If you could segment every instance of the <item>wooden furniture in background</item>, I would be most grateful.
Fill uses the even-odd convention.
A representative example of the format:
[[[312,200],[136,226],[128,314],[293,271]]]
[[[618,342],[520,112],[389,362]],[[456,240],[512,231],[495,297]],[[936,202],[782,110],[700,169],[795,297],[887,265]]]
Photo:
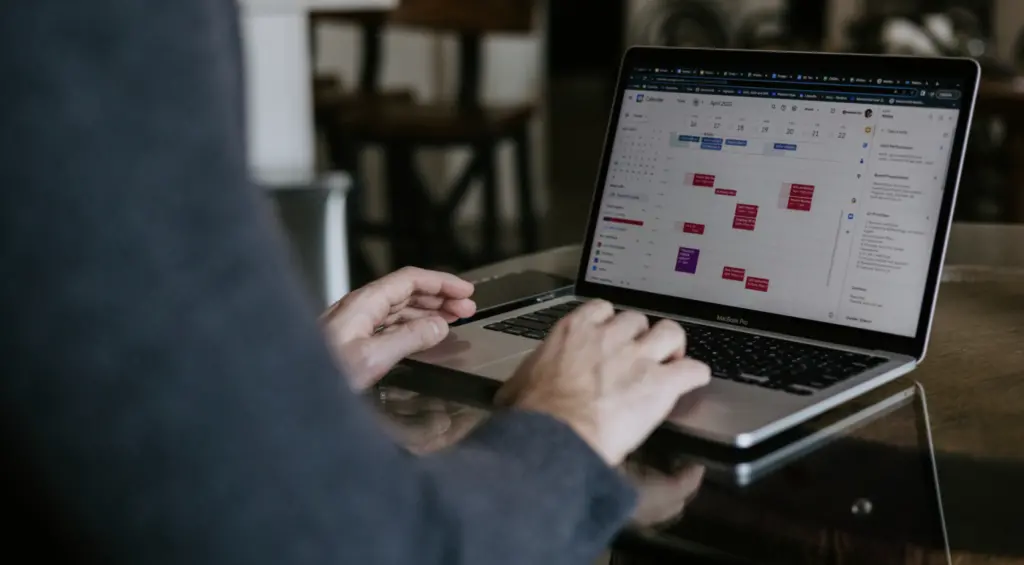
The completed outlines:
[[[362,209],[361,185],[358,181],[350,206],[353,242],[357,248],[364,237],[383,237],[391,244],[393,265],[445,266],[463,268],[500,259],[497,166],[497,145],[507,140],[514,144],[519,214],[519,237],[522,251],[536,251],[538,230],[533,198],[531,151],[528,128],[536,107],[531,103],[505,107],[491,107],[481,103],[482,41],[489,34],[526,34],[532,30],[533,6],[530,0],[404,0],[397,9],[385,16],[349,15],[362,23],[364,56],[359,87],[354,96],[332,98],[321,91],[317,114],[335,166],[352,171],[355,178],[360,180],[359,153],[368,146],[381,147],[385,159],[386,189],[389,205],[389,221],[382,225],[368,222]],[[458,36],[458,91],[454,101],[424,102],[377,91],[381,55],[380,32],[382,23]],[[467,147],[473,152],[468,165],[438,201],[414,167],[414,151],[424,148],[454,148]],[[483,187],[482,248],[477,255],[464,248],[456,230],[456,210],[469,194],[475,180]]]
[[[983,80],[979,88],[976,115],[975,120],[995,116],[1003,120],[1006,126],[1006,145],[1011,157],[1012,165],[1010,170],[1006,204],[1009,208],[1006,215],[1007,220],[1018,223],[1024,223],[1024,83],[1022,78],[1012,81]],[[960,187],[962,191],[971,187]]]

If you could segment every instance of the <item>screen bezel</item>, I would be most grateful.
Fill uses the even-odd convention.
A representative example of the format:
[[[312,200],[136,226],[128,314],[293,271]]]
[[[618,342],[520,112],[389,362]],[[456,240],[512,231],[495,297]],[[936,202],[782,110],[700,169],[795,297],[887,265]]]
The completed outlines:
[[[926,347],[964,154],[981,68],[971,59],[915,57],[683,48],[631,47],[623,57],[591,207],[582,256],[577,271],[575,293],[584,297],[605,299],[617,304],[718,322],[725,318],[744,320],[742,327],[779,333],[871,350],[879,350],[922,358]],[[585,280],[605,183],[629,73],[636,67],[659,67],[674,68],[690,66],[712,69],[730,67],[734,69],[771,69],[775,72],[834,73],[839,69],[845,74],[885,77],[927,77],[931,80],[956,80],[962,84],[963,100],[954,137],[935,237],[915,336],[910,337],[737,307],[612,286]]]

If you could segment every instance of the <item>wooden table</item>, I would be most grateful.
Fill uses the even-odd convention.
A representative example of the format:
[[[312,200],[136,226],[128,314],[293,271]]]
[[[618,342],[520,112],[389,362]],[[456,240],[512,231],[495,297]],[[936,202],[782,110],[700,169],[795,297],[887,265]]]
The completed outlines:
[[[927,359],[911,376],[925,386],[955,563],[1024,563],[1024,226],[965,224],[953,228]],[[511,260],[465,274],[469,278],[494,275],[532,268],[573,277],[580,253],[579,246],[569,246]]]

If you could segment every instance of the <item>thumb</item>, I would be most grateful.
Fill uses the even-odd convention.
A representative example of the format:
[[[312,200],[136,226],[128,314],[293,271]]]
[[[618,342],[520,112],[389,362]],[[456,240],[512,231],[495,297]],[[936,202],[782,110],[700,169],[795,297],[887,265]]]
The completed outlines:
[[[365,359],[368,363],[366,368],[376,376],[382,376],[404,358],[410,355],[427,349],[441,342],[448,334],[449,328],[444,319],[437,315],[432,315],[396,325],[368,339],[365,348]]]

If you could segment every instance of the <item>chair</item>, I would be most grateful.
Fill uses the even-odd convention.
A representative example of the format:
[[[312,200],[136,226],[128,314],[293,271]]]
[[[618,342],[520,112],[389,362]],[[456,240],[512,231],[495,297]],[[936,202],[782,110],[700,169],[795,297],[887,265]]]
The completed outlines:
[[[325,135],[334,167],[351,170],[354,178],[361,179],[358,155],[367,146],[379,146],[383,151],[386,173],[385,188],[389,202],[389,221],[384,224],[369,223],[362,212],[362,185],[359,181],[350,201],[353,253],[363,237],[384,237],[391,245],[395,265],[447,266],[462,269],[499,259],[497,149],[500,142],[511,141],[515,148],[520,247],[527,252],[538,250],[537,223],[532,194],[529,125],[535,109],[532,103],[500,108],[483,106],[480,99],[481,45],[485,35],[495,33],[527,33],[532,29],[533,9],[531,0],[405,0],[386,18],[387,24],[457,35],[459,44],[459,81],[456,99],[452,102],[421,103],[399,93],[380,93],[377,84],[380,56],[380,19],[363,19],[363,64],[358,92],[331,97],[323,94],[318,102],[318,120]],[[414,166],[413,155],[417,149],[467,147],[473,152],[467,166],[437,202]],[[475,255],[460,243],[455,227],[455,213],[477,179],[483,190],[483,227],[481,252]]]

